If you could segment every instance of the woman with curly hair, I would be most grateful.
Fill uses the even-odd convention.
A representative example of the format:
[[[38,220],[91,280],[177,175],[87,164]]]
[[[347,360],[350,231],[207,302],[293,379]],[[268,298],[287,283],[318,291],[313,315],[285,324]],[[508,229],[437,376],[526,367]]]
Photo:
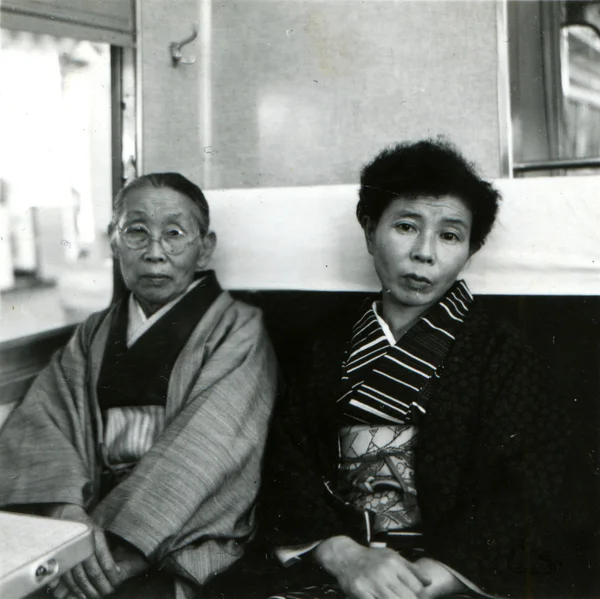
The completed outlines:
[[[284,597],[349,597],[353,599],[434,598],[466,593],[477,596],[547,596],[564,591],[556,584],[566,560],[562,488],[568,434],[561,405],[549,383],[549,372],[513,327],[487,311],[459,276],[471,256],[481,248],[495,221],[500,196],[448,142],[428,140],[387,148],[362,170],[357,216],[383,290],[349,320],[341,312],[331,316],[303,352],[272,425],[259,522],[265,546],[278,559],[260,567],[261,591]]]

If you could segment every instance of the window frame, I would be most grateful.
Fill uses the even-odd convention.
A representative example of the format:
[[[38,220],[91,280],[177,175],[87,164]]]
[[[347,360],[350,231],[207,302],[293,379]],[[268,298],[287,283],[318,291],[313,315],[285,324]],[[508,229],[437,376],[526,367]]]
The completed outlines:
[[[502,0],[498,5],[498,26],[497,30],[498,46],[498,75],[500,134],[500,146],[502,159],[501,174],[509,178],[526,176],[530,174],[541,176],[569,176],[569,173],[590,169],[600,169],[600,155],[596,157],[572,158],[556,158],[552,156],[546,159],[515,161],[513,126],[513,109],[511,99],[511,54],[510,45],[511,33],[509,19],[508,0]],[[559,134],[554,124],[547,122],[546,134],[551,141]],[[590,22],[581,20],[571,22],[567,21],[560,25],[583,25],[588,26],[600,33],[598,29]],[[557,98],[552,103],[555,111],[560,109],[562,98]],[[551,152],[554,146],[558,147],[557,143],[550,142]],[[555,115],[550,115],[550,120],[555,121]],[[556,89],[556,81],[552,87]]]

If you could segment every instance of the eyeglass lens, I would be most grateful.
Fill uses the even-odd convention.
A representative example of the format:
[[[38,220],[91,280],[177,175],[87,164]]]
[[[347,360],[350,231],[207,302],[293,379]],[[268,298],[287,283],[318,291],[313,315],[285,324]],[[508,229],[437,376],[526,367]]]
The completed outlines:
[[[142,227],[127,227],[123,232],[123,237],[126,244],[130,249],[142,249],[149,246],[153,238],[148,230]],[[170,230],[162,233],[159,239],[161,244],[165,251],[174,254],[181,253],[189,242],[189,238],[183,232]]]

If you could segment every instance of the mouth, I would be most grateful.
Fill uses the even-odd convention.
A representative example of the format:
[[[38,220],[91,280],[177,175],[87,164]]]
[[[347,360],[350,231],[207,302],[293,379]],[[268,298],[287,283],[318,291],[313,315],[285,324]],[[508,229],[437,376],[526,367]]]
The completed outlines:
[[[419,276],[415,274],[408,274],[403,276],[403,280],[404,279],[408,287],[414,290],[420,291],[432,286],[433,282],[429,279],[427,277]]]
[[[170,281],[171,277],[167,275],[161,274],[145,274],[140,277],[142,280],[151,284],[161,284]]]

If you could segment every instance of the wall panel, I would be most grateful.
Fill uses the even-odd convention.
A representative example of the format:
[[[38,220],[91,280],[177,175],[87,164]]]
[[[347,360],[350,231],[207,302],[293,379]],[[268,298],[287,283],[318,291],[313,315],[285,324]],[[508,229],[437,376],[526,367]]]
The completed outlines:
[[[189,46],[188,51],[200,57],[195,66],[170,67],[168,43],[188,35],[192,23],[201,21],[201,0],[183,0],[175,5],[158,0],[145,0],[142,11],[144,171],[173,168],[188,174],[205,187],[218,188],[352,183],[357,179],[359,166],[389,142],[446,134],[491,178],[500,175],[498,120],[496,2],[348,0],[233,0],[209,3],[212,11],[210,37]],[[210,64],[209,94],[205,94],[201,57]]]
[[[201,109],[200,102],[200,75],[198,65],[172,67],[169,49],[170,42],[180,41],[191,34],[193,25],[199,22],[199,0],[179,0],[175,3],[162,0],[140,0],[140,25],[138,47],[141,52],[139,74],[141,78],[142,152],[141,156],[142,172],[177,170],[199,182],[200,157],[199,153],[200,143],[199,117]],[[186,55],[199,55],[198,41],[184,48]]]

